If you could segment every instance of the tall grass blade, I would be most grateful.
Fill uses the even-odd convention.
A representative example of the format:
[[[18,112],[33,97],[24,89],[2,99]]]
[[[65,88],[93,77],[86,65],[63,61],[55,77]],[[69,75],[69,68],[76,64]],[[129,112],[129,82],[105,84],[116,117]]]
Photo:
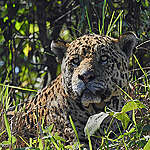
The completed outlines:
[[[109,24],[108,27],[106,34],[108,36],[109,31],[112,24],[112,21],[114,17],[115,12],[114,10]]]
[[[20,135],[19,137],[29,148],[30,146]]]
[[[3,99],[3,108],[5,105],[5,110],[7,111],[9,107],[10,98],[9,95],[9,87],[6,87],[5,91],[3,91],[4,93],[4,95],[2,99]]]
[[[1,136],[7,131],[5,130],[1,132],[0,135]]]
[[[8,136],[11,140],[11,131],[9,123],[5,113],[4,114],[4,119],[6,128],[8,135]]]
[[[70,122],[75,133],[77,140],[77,141],[79,145],[79,150],[81,150],[80,145],[80,143],[77,131],[76,130],[75,126],[72,120],[71,116],[69,116]]]
[[[35,90],[24,88],[14,86],[2,84],[0,82],[0,86],[3,86],[12,88],[20,90],[33,92],[37,92],[37,90]]]
[[[108,32],[108,36],[109,34],[112,30],[114,27],[114,26],[118,20],[121,16],[123,12],[123,10],[122,10],[114,21],[111,26]]]
[[[146,84],[148,85],[146,85],[148,88],[150,94],[150,86],[148,82],[148,78],[147,75],[143,69],[135,55],[133,55],[137,63],[144,75],[146,79]]]
[[[120,16],[119,29],[119,34],[122,35],[122,29],[123,19],[123,15]]]
[[[101,24],[100,26],[101,23],[99,18],[98,20],[98,26],[100,36],[101,34]]]
[[[90,150],[92,150],[92,145],[89,132],[87,131],[89,130],[86,131],[88,136],[89,146]]]
[[[59,150],[60,149],[56,142],[55,141],[53,137],[50,138],[50,139],[53,144],[57,150]]]
[[[133,100],[133,98],[128,94],[126,93],[128,92],[126,92],[121,88],[117,85],[116,86],[127,96],[129,96],[127,97],[131,100]]]
[[[107,4],[106,0],[104,0],[103,8],[102,13],[102,27],[100,31],[100,36],[103,32],[104,34],[104,30],[105,18],[105,14],[106,2]]]
[[[89,28],[90,33],[92,33],[92,30],[89,17],[87,7],[85,5],[86,17],[88,22]]]

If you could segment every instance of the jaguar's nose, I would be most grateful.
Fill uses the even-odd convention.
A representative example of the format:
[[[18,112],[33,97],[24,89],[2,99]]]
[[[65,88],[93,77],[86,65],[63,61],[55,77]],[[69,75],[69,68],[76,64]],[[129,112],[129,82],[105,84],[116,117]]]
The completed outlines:
[[[83,73],[78,75],[78,78],[84,82],[87,83],[95,79],[95,75],[93,71],[87,71]]]

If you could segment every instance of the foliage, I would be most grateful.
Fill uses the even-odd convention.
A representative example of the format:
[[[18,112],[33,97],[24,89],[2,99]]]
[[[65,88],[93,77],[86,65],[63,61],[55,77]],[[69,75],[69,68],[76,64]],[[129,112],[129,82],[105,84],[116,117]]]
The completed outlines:
[[[127,128],[128,120],[122,120],[126,111],[132,106],[134,120],[133,124],[136,126],[116,139],[109,139],[108,136],[102,137],[101,149],[109,149],[109,141],[113,141],[111,147],[116,146],[115,150],[121,146],[127,149],[145,148],[143,150],[148,150],[150,143],[145,136],[150,132],[149,120],[150,114],[145,111],[145,105],[149,110],[150,104],[150,89],[149,85],[150,77],[150,28],[150,0],[128,0],[124,1],[106,0],[44,0],[1,0],[0,3],[0,116],[4,115],[4,122],[6,126],[6,131],[0,131],[0,138],[7,132],[9,139],[0,144],[8,144],[11,148],[15,148],[16,139],[11,132],[11,127],[5,114],[8,109],[18,108],[20,106],[41,87],[43,87],[56,77],[60,72],[60,66],[56,62],[54,54],[50,51],[50,45],[52,40],[60,39],[69,42],[84,34],[89,33],[105,34],[110,36],[117,37],[127,31],[134,31],[137,35],[139,39],[138,44],[134,52],[134,57],[131,61],[131,82],[130,80],[128,95],[125,92],[125,97],[129,97],[134,100],[137,100],[129,102],[123,109],[120,117],[118,113],[118,117],[124,123],[124,127]],[[48,129],[43,129],[47,136],[38,138],[38,140],[30,139],[27,145],[30,147],[37,147],[35,149],[50,149],[50,145],[53,144],[58,149],[73,149],[72,146],[63,147],[64,140],[56,134],[55,137],[51,136],[51,127]],[[88,136],[90,149],[92,149],[90,138]],[[44,139],[45,145],[42,144]]]

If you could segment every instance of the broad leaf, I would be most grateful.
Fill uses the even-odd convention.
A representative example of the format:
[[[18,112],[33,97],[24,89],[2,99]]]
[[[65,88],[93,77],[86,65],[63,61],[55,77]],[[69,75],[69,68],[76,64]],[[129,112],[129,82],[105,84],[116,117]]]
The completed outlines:
[[[115,114],[115,118],[116,118],[121,121],[124,129],[126,129],[130,120],[130,119],[127,114],[123,112],[124,113],[117,113]]]
[[[126,112],[134,110],[140,108],[146,108],[146,106],[139,101],[137,100],[133,101],[129,101],[127,104],[123,105],[125,106],[123,107],[121,112]]]
[[[144,150],[150,150],[150,138],[149,140],[146,145],[145,144]]]

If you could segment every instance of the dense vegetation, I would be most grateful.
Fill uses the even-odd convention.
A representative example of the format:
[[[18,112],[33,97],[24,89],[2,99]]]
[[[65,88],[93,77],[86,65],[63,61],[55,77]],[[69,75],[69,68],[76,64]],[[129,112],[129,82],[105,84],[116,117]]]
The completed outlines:
[[[4,115],[7,131],[2,131],[0,128],[0,139],[4,132],[8,132],[9,138],[6,142],[0,143],[0,150],[2,145],[7,144],[11,146],[8,148],[15,148],[15,138],[11,134],[11,129],[4,112],[10,109],[16,109],[40,89],[45,86],[60,73],[60,64],[57,64],[54,54],[50,51],[50,45],[52,40],[62,40],[69,42],[84,34],[89,33],[105,34],[113,37],[117,37],[123,33],[130,31],[135,32],[138,38],[138,44],[134,51],[134,56],[131,60],[130,66],[131,78],[129,85],[129,90],[126,96],[133,100],[137,100],[132,108],[135,112],[136,116],[134,120],[134,128],[124,136],[124,134],[114,141],[112,140],[116,149],[120,149],[120,145],[124,149],[142,149],[146,150],[150,149],[150,140],[148,141],[150,130],[150,50],[150,0],[77,0],[1,0],[0,3],[0,116]],[[41,149],[48,149],[50,141],[55,145],[56,149],[64,149],[63,144],[61,144],[62,139],[56,135],[55,137],[45,137],[45,146],[39,136],[38,141],[31,140],[27,142],[29,147],[35,147]],[[109,149],[108,138],[107,136],[102,139],[101,149]]]

